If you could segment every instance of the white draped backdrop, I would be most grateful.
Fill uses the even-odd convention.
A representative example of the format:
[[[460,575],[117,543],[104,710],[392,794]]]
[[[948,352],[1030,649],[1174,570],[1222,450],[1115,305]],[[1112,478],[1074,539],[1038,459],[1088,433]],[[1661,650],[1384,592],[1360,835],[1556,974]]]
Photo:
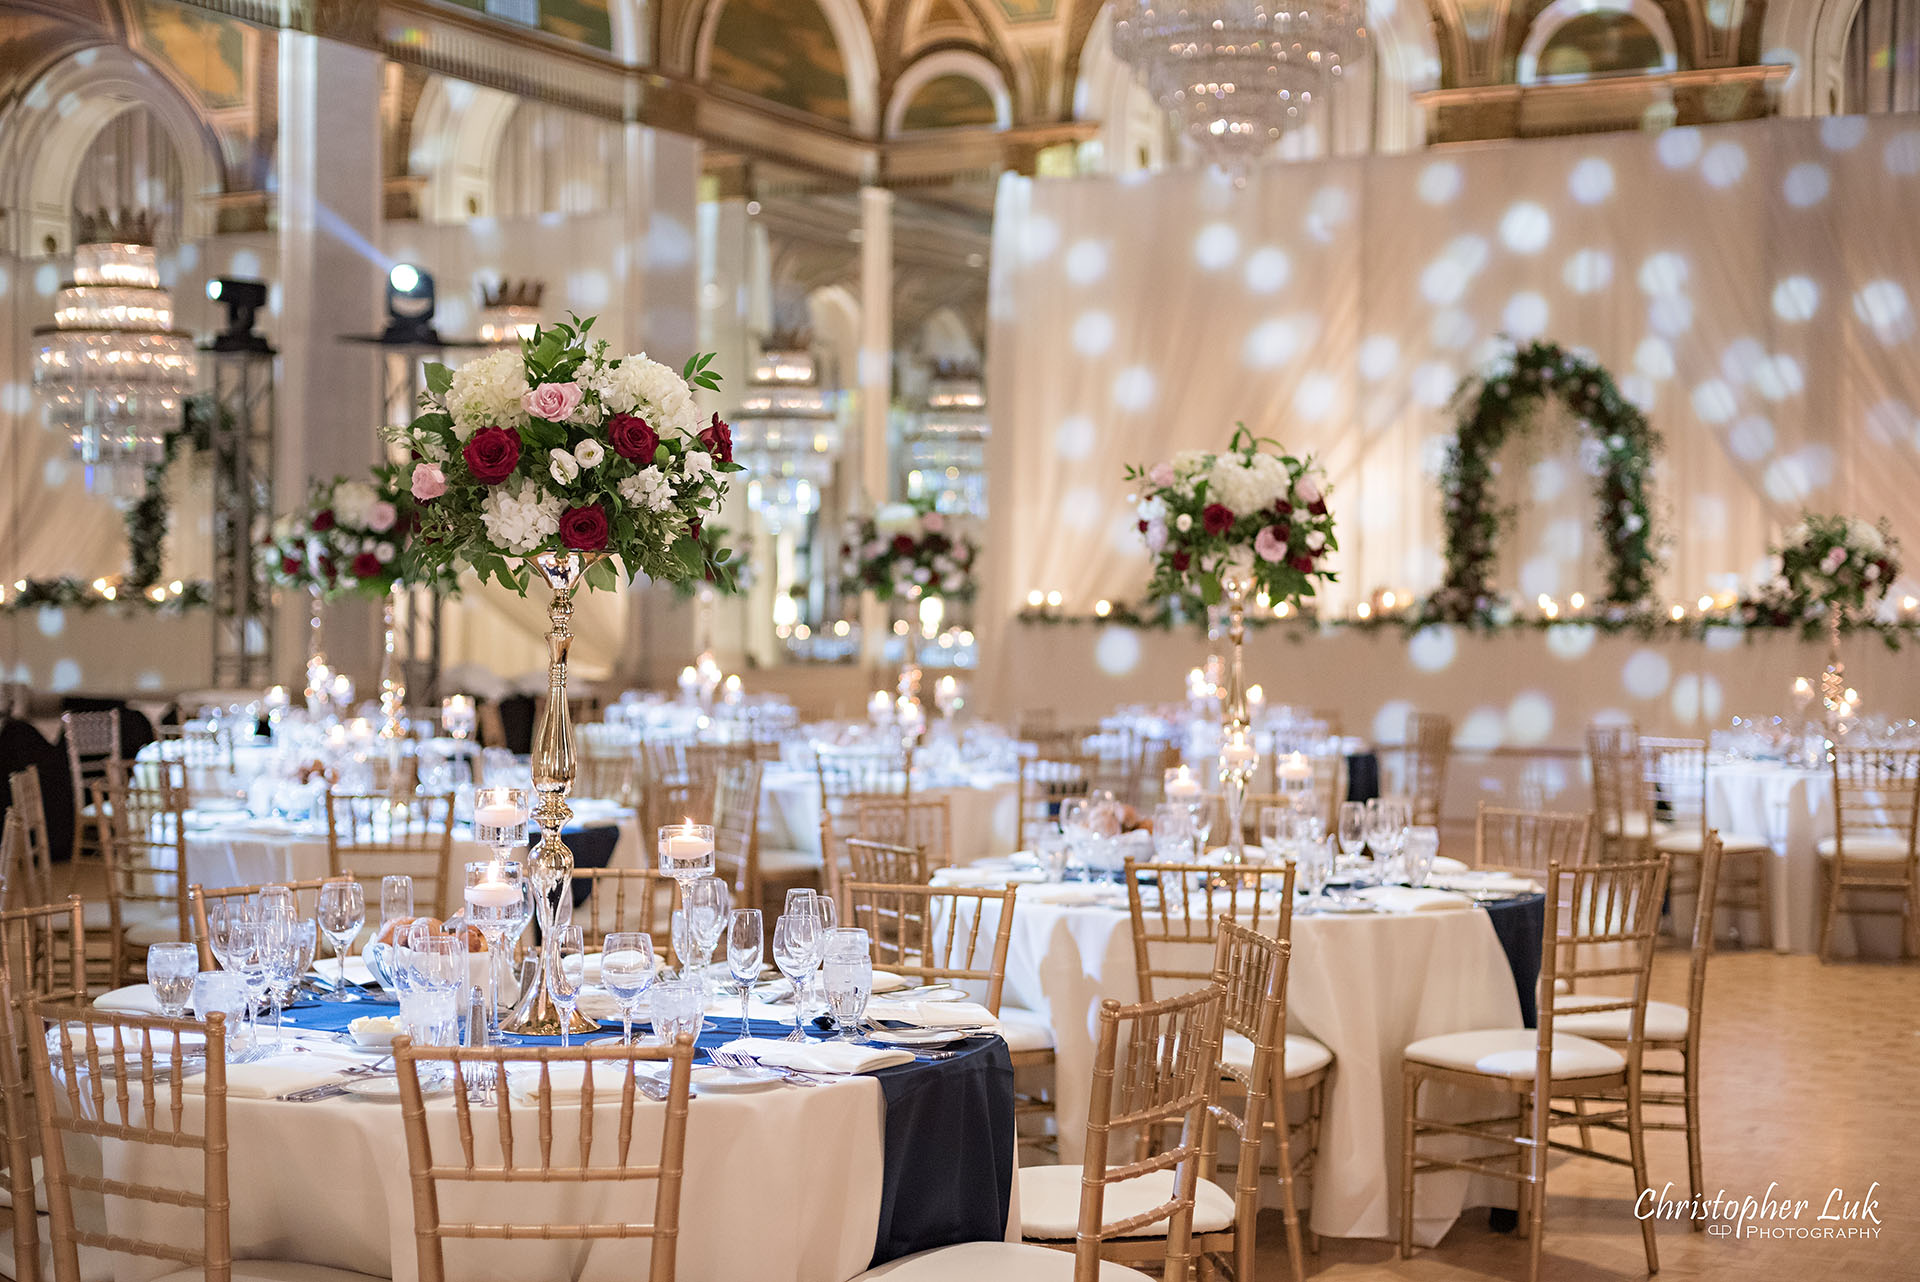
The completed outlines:
[[[1147,573],[1120,469],[1185,447],[1223,447],[1237,420],[1327,464],[1340,528],[1338,606],[1377,588],[1431,590],[1442,570],[1436,466],[1454,425],[1448,404],[1458,382],[1500,350],[1500,335],[1547,338],[1594,352],[1665,436],[1655,503],[1672,541],[1658,591],[1674,601],[1737,585],[1759,571],[1768,541],[1804,507],[1891,519],[1913,557],[1920,557],[1920,330],[1920,242],[1907,230],[1920,190],[1920,131],[1909,117],[1834,117],[1563,139],[1258,168],[1242,187],[1185,170],[1128,180],[1002,180],[995,227],[990,384],[995,411],[991,618],[1018,609],[1031,589],[1061,590],[1068,612],[1138,597]],[[1499,587],[1560,596],[1599,589],[1591,497],[1571,431],[1510,448],[1502,484],[1523,515],[1502,549]]]

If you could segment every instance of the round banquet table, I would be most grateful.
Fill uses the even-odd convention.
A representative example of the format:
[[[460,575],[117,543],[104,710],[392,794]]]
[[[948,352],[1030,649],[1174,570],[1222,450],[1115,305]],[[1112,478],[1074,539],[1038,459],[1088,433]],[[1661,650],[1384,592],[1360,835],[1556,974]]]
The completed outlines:
[[[1823,903],[1818,842],[1834,833],[1832,776],[1828,771],[1762,761],[1713,762],[1708,769],[1708,823],[1723,831],[1763,836],[1775,855],[1771,868],[1771,945],[1779,952],[1811,953],[1818,952]],[[1900,924],[1893,918],[1859,918],[1843,911],[1836,919],[1832,945],[1835,956],[1898,957],[1900,950]],[[1740,926],[1743,939],[1757,940],[1755,913],[1748,909]],[[1693,906],[1675,899],[1674,919],[1691,922]]]
[[[1017,840],[1019,799],[1017,779],[1002,774],[984,774],[960,780],[934,780],[922,785],[916,772],[913,800],[947,799],[952,827],[953,863],[965,865],[981,859],[1013,853]],[[762,848],[805,851],[819,857],[821,812],[820,784],[817,773],[783,764],[768,764],[763,774],[759,831]]]
[[[1318,1038],[1336,1059],[1313,1178],[1311,1228],[1328,1237],[1391,1237],[1397,1220],[1402,1052],[1405,1046],[1424,1037],[1473,1029],[1519,1026],[1523,1015],[1513,968],[1486,910],[1295,914],[1288,988],[1288,1028]],[[1061,1161],[1077,1161],[1083,1149],[1098,1005],[1106,997],[1130,1004],[1139,1000],[1129,913],[1120,887],[1071,884],[1020,886],[1002,1001],[1037,1012],[1055,1032],[1056,1116]],[[1423,1178],[1417,1188],[1415,1240],[1435,1244],[1468,1205],[1512,1205],[1510,1185],[1446,1171]],[[1496,1116],[1509,1096],[1455,1091],[1441,1106],[1459,1117]],[[1198,969],[1212,965],[1210,944],[1168,950],[1167,965]]]
[[[805,1088],[781,1086],[746,1093],[694,1094],[688,1117],[677,1270],[681,1278],[775,1282],[844,1282],[876,1264],[926,1247],[990,1236],[1017,1240],[1011,1069],[999,1038],[977,1038],[955,1059],[898,1066]],[[233,1255],[299,1260],[409,1282],[418,1277],[407,1147],[397,1102],[345,1094],[309,1102],[286,1102],[256,1064],[230,1069],[229,1169]],[[628,1282],[645,1276],[645,1241],[447,1242],[447,1275],[465,1282]],[[440,1192],[445,1218],[518,1222],[651,1219],[655,1185],[642,1182],[623,1187],[524,1183],[483,1190],[458,1186]],[[198,1156],[107,1141],[91,1155],[113,1179],[198,1188]],[[641,1100],[636,1107],[632,1152],[642,1165],[657,1154],[664,1104]],[[445,1093],[426,1099],[437,1152],[459,1153],[455,1105]],[[392,1013],[393,1006],[359,1004],[290,1010],[289,1022],[331,1029],[356,1013]],[[555,1162],[578,1160],[578,1101],[554,1102]],[[168,1238],[171,1214],[116,1201],[106,1211],[108,1227],[125,1232],[130,1214]],[[176,1266],[165,1262],[116,1255],[114,1282],[147,1282]],[[522,1155],[538,1153],[538,1111],[515,1100],[515,1144]],[[600,1095],[594,1137],[608,1152],[616,1144],[619,1103]],[[721,1003],[699,1045],[720,1045],[738,1035],[738,1019],[717,1018]],[[189,1086],[184,1101],[187,1130],[198,1130],[201,1099]],[[1003,1130],[1005,1134],[966,1166],[955,1154]],[[476,1129],[485,1147],[498,1124],[476,1106]],[[779,1037],[786,1029],[760,1019],[756,1004],[754,1034]],[[515,1209],[488,1214],[487,1200],[505,1197]],[[946,1105],[940,1118],[923,1117],[928,1102]],[[981,1161],[1002,1175],[979,1179]],[[916,1182],[930,1185],[910,1208]],[[314,1055],[292,1061],[310,1070]]]

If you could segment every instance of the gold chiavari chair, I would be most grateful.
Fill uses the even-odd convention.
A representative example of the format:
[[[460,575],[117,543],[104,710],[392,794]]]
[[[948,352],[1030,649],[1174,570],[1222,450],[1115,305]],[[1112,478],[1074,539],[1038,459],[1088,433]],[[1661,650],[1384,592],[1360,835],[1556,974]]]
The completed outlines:
[[[546,1241],[648,1240],[648,1278],[653,1282],[674,1282],[676,1267],[693,1038],[683,1033],[672,1046],[513,1047],[499,1048],[414,1047],[404,1036],[395,1042],[395,1057],[413,1188],[417,1266],[420,1282],[442,1282],[462,1271],[448,1265],[447,1241],[497,1243],[483,1248],[491,1256],[516,1239]],[[527,1210],[515,1218],[481,1222],[449,1218],[448,1207],[466,1205],[469,1193],[545,1185],[561,1190],[654,1186],[651,1220],[565,1220]],[[635,1129],[644,1130],[640,1065],[662,1063],[668,1068],[658,1147],[635,1152]],[[453,1128],[430,1124],[420,1077],[421,1065],[443,1067],[453,1075]],[[508,1083],[493,1090],[493,1105],[470,1105],[468,1082]],[[590,1198],[589,1203],[640,1207],[637,1192],[615,1200]],[[486,1205],[507,1210],[512,1200],[495,1196]]]
[[[751,757],[741,757],[720,772],[714,792],[714,819],[716,846],[716,871],[744,896],[745,906],[783,905],[787,889],[818,885],[823,867],[812,851],[766,847],[760,841],[758,823],[764,763]]]
[[[1415,711],[1409,714],[1407,739],[1402,751],[1404,769],[1403,790],[1411,800],[1413,824],[1417,826],[1439,826],[1444,803],[1446,775],[1451,753],[1453,729],[1451,720],[1442,715]]]
[[[1627,1012],[1627,1036],[1620,1049],[1559,1029],[1553,1002],[1542,1003],[1537,1027],[1465,1031],[1421,1039],[1404,1051],[1399,1249],[1401,1258],[1411,1257],[1416,1177],[1432,1170],[1466,1171],[1514,1182],[1522,1192],[1521,1221],[1530,1236],[1529,1280],[1537,1282],[1542,1269],[1548,1153],[1559,1151],[1632,1167],[1634,1191],[1648,1187],[1641,1103],[1646,1003],[1668,868],[1664,859],[1548,867],[1546,903],[1552,919],[1543,944],[1539,991],[1553,993],[1557,979],[1631,981],[1630,995],[1593,999],[1583,1013]],[[1517,1133],[1511,1116],[1461,1123],[1419,1113],[1420,1086],[1427,1084],[1509,1092],[1521,1107]],[[1550,1140],[1552,1125],[1597,1125],[1619,1122],[1628,1134],[1630,1156]],[[1420,1147],[1421,1138],[1439,1135],[1500,1144],[1499,1151],[1451,1158]],[[1640,1223],[1649,1274],[1659,1271],[1653,1221],[1646,1217]],[[1624,1106],[1608,1114],[1585,1114],[1584,1103],[1624,1099]],[[1555,1110],[1554,1100],[1573,1100],[1581,1112]]]
[[[1709,746],[1703,739],[1641,737],[1639,741],[1652,813],[1662,822],[1653,839],[1653,851],[1671,858],[1670,894],[1692,896],[1700,893],[1701,867],[1707,842]],[[1771,845],[1762,837],[1722,833],[1717,837],[1723,860],[1718,888],[1729,910],[1755,912],[1769,947],[1772,942]]]
[[[1829,751],[1836,832],[1816,845],[1823,869],[1824,901],[1820,954],[1823,962],[1831,960],[1831,938],[1836,919],[1843,910],[1854,918],[1898,916],[1902,922],[1901,957],[1920,952],[1915,896],[1920,890],[1915,839],[1920,830],[1920,748],[1834,748]],[[1867,896],[1872,902],[1897,901],[1893,906],[1847,906],[1842,902],[1849,896]]]
[[[1592,818],[1587,814],[1543,812],[1491,806],[1481,802],[1476,813],[1474,868],[1540,875],[1554,862],[1571,867],[1586,857]]]
[[[850,883],[866,883],[915,886],[927,886],[931,874],[930,861],[921,848],[850,837],[844,844],[850,864]]]
[[[610,932],[638,931],[652,935],[664,953],[671,948],[671,913],[679,904],[679,883],[656,869],[608,868],[576,868],[572,876],[576,887],[584,882],[590,889],[582,906],[574,911],[572,922],[583,927],[583,938],[591,947]]]
[[[325,799],[328,832],[329,876],[353,875],[367,887],[368,902],[377,904],[381,881],[387,875],[407,875],[413,879],[415,910],[423,915],[445,916],[450,893],[453,794],[394,796],[385,793],[361,795],[329,792]]]
[[[1696,1200],[1704,1195],[1700,1094],[1701,1039],[1707,965],[1713,950],[1716,893],[1723,857],[1717,832],[1709,831],[1701,854],[1689,965],[1688,999],[1685,1006],[1653,1000],[1646,1001],[1643,1054],[1678,1055],[1680,1068],[1641,1061],[1642,1079],[1679,1083],[1679,1090],[1641,1087],[1642,1130],[1682,1131],[1686,1134],[1690,1196]],[[1556,1025],[1560,1031],[1574,1033],[1623,1049],[1631,1039],[1631,1012],[1618,1006],[1593,1012],[1590,1008],[1606,1001],[1589,994],[1560,993],[1554,999]],[[1646,1109],[1679,1109],[1680,1118],[1645,1116]],[[1619,1121],[1583,1124],[1581,1141],[1586,1144],[1586,1124],[1625,1132]],[[1695,1232],[1704,1231],[1706,1220],[1695,1216],[1690,1222]]]
[[[18,1282],[39,1282],[52,1276],[50,1228],[45,1185],[38,1169],[39,1140],[26,1041],[43,1033],[30,1008],[35,1001],[86,1002],[85,959],[81,944],[79,896],[60,904],[28,907],[0,914],[0,1138],[5,1144],[0,1157],[0,1186],[9,1198],[9,1232],[0,1239],[0,1275]],[[110,1262],[95,1259],[89,1254],[90,1277],[109,1276]]]
[[[1085,737],[1079,748],[1094,764],[1093,787],[1111,792],[1125,805],[1137,805],[1141,799],[1141,786],[1148,746],[1144,738],[1130,728],[1103,728]]]
[[[1230,1250],[1233,1278],[1255,1279],[1256,1222],[1260,1206],[1261,1150],[1267,1129],[1278,1120],[1280,1135],[1285,1136],[1284,1115],[1274,1117],[1280,1103],[1273,1093],[1273,1084],[1284,1079],[1277,1063],[1285,1036],[1285,988],[1291,944],[1227,919],[1220,923],[1214,961],[1214,982],[1224,990],[1222,1051],[1218,1067],[1222,1085],[1235,1087],[1242,1104],[1237,1112],[1229,1105],[1225,1089],[1211,1111],[1210,1124],[1233,1131],[1239,1146],[1233,1189],[1235,1211]],[[1285,1178],[1286,1161],[1284,1149],[1280,1161],[1290,1256],[1294,1282],[1303,1282],[1305,1261],[1292,1180]],[[1201,1173],[1202,1180],[1216,1180],[1217,1138],[1207,1143],[1209,1163]],[[1228,1043],[1245,1050],[1246,1055],[1228,1053]]]
[[[876,748],[863,745],[840,745],[820,743],[814,745],[817,780],[820,788],[823,820],[832,826],[837,835],[850,833],[855,808],[860,802],[879,798],[911,802],[912,750],[910,746]]]
[[[1018,887],[1008,886],[1001,890],[860,882],[849,885],[850,924],[868,930],[873,963],[924,984],[941,981],[985,984],[983,1005],[998,1016]],[[998,907],[990,945],[983,947],[990,904]]]
[[[913,846],[923,851],[929,868],[943,868],[953,863],[951,798],[944,796],[910,801],[890,799],[861,799],[854,804],[853,835],[866,840],[900,846]],[[856,875],[856,880],[868,880]]]
[[[81,1005],[34,1003],[33,1012],[54,1030],[30,1042],[51,1221],[54,1273],[63,1282],[80,1282],[80,1252],[86,1249],[181,1265],[155,1282],[262,1282],[296,1275],[304,1282],[371,1282],[367,1275],[318,1265],[232,1259],[224,1016],[215,1012],[203,1022],[138,1016]],[[96,1176],[68,1163],[65,1144],[69,1136],[81,1144],[113,1147],[134,1178]],[[77,1215],[75,1193],[151,1208],[116,1221],[129,1231],[112,1232]],[[189,1238],[133,1236],[140,1226],[170,1225],[182,1230],[196,1218]],[[190,1091],[204,1095],[195,1130],[190,1123],[184,1097]],[[142,1161],[167,1172],[164,1184],[142,1180]],[[204,1035],[204,1061],[193,1052]]]
[[[41,905],[53,901],[50,841],[38,768],[29,766],[9,775],[10,806],[6,819],[18,832],[18,845],[10,848],[17,858],[9,864],[7,875],[9,899],[21,905]]]
[[[1185,1278],[1197,1249],[1218,1245],[1235,1223],[1235,1202],[1227,1192],[1199,1175],[1210,1159],[1205,1146],[1215,1134],[1208,1117],[1219,1091],[1218,1059],[1225,995],[1213,982],[1184,996],[1126,1007],[1110,999],[1102,1002],[1083,1164],[1022,1168],[1019,1192],[1023,1239],[1062,1250],[1095,1247],[1103,1258],[1122,1263],[1147,1263],[1165,1258],[1168,1279]]]
[[[686,740],[664,737],[651,737],[642,743],[643,777],[642,781],[646,822],[651,828],[709,813],[711,809],[712,797],[697,797],[688,769],[686,751],[689,745]]]
[[[1059,732],[1057,710],[1049,707],[1023,709],[1018,712],[1015,723],[1015,738],[1022,741],[1035,742],[1057,736]]]
[[[209,919],[210,905],[246,899],[258,894],[269,885],[286,888],[295,894],[298,916],[316,917],[319,889],[329,883],[355,880],[350,869],[338,874],[314,879],[225,887],[204,887],[196,883],[189,886],[188,893],[192,933],[191,940],[196,946],[200,971],[218,970],[218,962],[211,948]],[[318,943],[325,944],[325,936],[319,936]]]
[[[1641,755],[1637,727],[1630,724],[1590,724],[1586,734],[1594,803],[1593,831],[1598,839],[1600,859],[1643,860],[1652,856],[1654,838],[1666,831],[1656,820]]]
[[[10,810],[0,823],[0,912],[27,905],[25,888],[24,871],[28,860],[24,822]]]
[[[105,825],[111,986],[122,986],[135,968],[144,970],[144,950],[151,943],[191,938],[186,889],[189,883],[185,815],[188,797],[186,766],[175,760],[133,764],[109,763],[106,788],[96,790],[96,801]]]
[[[576,772],[573,795],[585,798],[611,801],[623,806],[638,807],[643,799],[644,788],[641,745],[634,733],[623,726],[608,726],[601,722],[578,726]]]
[[[1087,796],[1099,775],[1099,763],[1096,758],[1082,754],[1056,751],[1033,758],[1021,758],[1018,769],[1018,803],[1016,849],[1030,850],[1042,834],[1057,825],[1061,803],[1070,798]]]
[[[93,784],[104,782],[108,762],[124,762],[121,715],[117,708],[66,712],[61,715],[62,733],[68,760],[74,810],[74,858],[88,854],[101,855],[104,838],[91,796]]]

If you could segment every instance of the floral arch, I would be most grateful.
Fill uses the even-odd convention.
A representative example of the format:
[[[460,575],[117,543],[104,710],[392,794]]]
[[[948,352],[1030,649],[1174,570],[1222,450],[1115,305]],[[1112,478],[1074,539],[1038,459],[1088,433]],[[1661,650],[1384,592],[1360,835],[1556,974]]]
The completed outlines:
[[[1515,431],[1527,428],[1541,399],[1554,396],[1577,416],[1597,508],[1596,527],[1603,538],[1607,561],[1604,606],[1624,610],[1648,598],[1659,563],[1659,544],[1649,508],[1649,473],[1661,440],[1643,413],[1624,397],[1605,368],[1552,342],[1536,342],[1517,349],[1510,360],[1464,381],[1454,400],[1459,416],[1455,439],[1447,453],[1442,479],[1446,569],[1443,584],[1428,604],[1431,615],[1463,623],[1486,615],[1494,601],[1490,582],[1502,517],[1492,494],[1493,459]]]

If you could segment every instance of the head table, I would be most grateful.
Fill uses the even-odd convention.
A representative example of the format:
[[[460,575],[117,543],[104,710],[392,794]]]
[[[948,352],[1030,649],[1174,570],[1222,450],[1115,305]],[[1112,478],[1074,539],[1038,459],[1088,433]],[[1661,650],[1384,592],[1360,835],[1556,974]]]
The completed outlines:
[[[1536,895],[1518,898],[1509,931],[1524,973],[1517,987],[1515,965],[1490,913],[1462,899],[1451,905],[1433,896],[1399,895],[1384,887],[1377,893],[1377,911],[1344,914],[1295,912],[1288,986],[1288,1029],[1314,1037],[1335,1054],[1332,1084],[1312,1187],[1311,1228],[1327,1236],[1381,1238],[1395,1229],[1402,1050],[1422,1037],[1481,1028],[1515,1027],[1524,1021],[1520,989],[1534,987],[1544,902]],[[1127,1004],[1140,1000],[1127,901],[1122,887],[1082,883],[1021,885],[1009,949],[1003,1001],[1039,1014],[1055,1033],[1056,1115],[1062,1160],[1077,1161],[1082,1151],[1099,1002],[1110,997]],[[1468,1205],[1500,1205],[1511,1187],[1447,1172],[1419,1181],[1415,1240],[1432,1245]],[[1210,946],[1185,945],[1166,951],[1166,965],[1197,970],[1211,966]],[[1008,873],[978,867],[937,873],[935,881],[1007,884]],[[1502,1096],[1460,1096],[1460,1107],[1492,1117]]]
[[[766,1282],[842,1282],[881,1262],[934,1246],[973,1240],[1017,1239],[1012,1070],[1004,1040],[975,1036],[951,1059],[921,1060],[806,1088],[781,1084],[745,1093],[706,1094],[697,1084],[689,1111],[680,1226],[679,1277]],[[360,1014],[393,1013],[393,1006],[360,1002],[295,1006],[288,1013],[290,1042],[308,1048],[228,1070],[233,1253],[299,1260],[409,1282],[417,1276],[408,1161],[398,1101],[345,1095],[303,1103],[277,1098],[351,1061],[330,1035]],[[645,1244],[611,1241],[448,1242],[448,1276],[474,1282],[572,1279],[576,1282],[630,1282],[645,1271]],[[491,1218],[532,1223],[550,1203],[555,1218],[651,1219],[654,1184],[627,1187],[529,1184],[441,1195],[449,1218],[490,1218],[470,1198],[511,1198],[514,1209]],[[113,1178],[197,1187],[196,1157],[110,1142],[94,1155]],[[704,1051],[740,1036],[737,1000],[719,999],[698,1042]],[[656,1149],[665,1105],[641,1099],[635,1112],[634,1154]],[[426,1100],[435,1138],[457,1146],[453,1100],[444,1092]],[[174,1266],[117,1256],[114,1282],[145,1282]],[[751,1030],[756,1037],[783,1037],[791,1017],[755,1002]],[[578,1131],[578,1102],[556,1098],[552,1124],[563,1148]],[[602,1090],[596,1136],[612,1150],[619,1103]],[[151,1010],[151,992],[143,985],[100,998],[102,1004]],[[534,1153],[537,1111],[516,1107],[516,1146]],[[189,1081],[185,1104],[190,1129],[201,1104]]]

